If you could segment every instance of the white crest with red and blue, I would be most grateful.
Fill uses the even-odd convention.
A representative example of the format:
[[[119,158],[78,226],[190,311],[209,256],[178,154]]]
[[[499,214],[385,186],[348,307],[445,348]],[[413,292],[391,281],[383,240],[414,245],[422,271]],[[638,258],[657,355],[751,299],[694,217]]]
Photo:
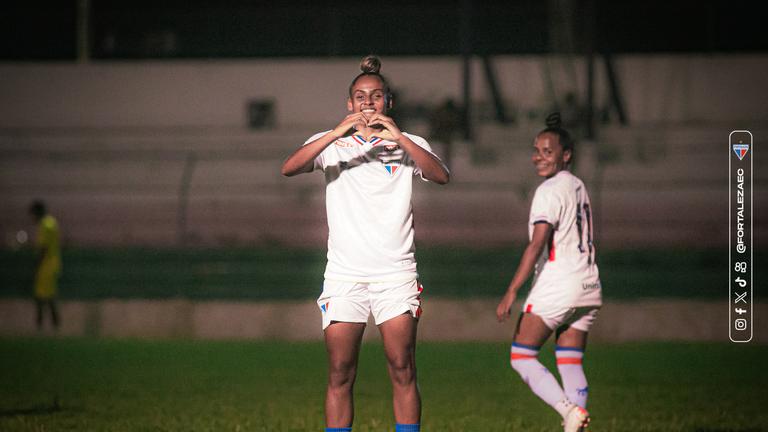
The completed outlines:
[[[732,144],[732,146],[733,150],[737,157],[741,160],[745,157],[749,150],[749,144]]]
[[[399,167],[399,164],[395,164],[391,163],[385,165],[386,170],[388,171],[390,175],[394,175]]]

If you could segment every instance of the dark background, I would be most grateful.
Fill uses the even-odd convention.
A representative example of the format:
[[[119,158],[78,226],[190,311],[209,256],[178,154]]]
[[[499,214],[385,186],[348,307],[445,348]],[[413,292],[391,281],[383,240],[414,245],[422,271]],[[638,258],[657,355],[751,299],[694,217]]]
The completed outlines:
[[[88,10],[88,43],[90,59],[219,58],[362,55],[371,52],[381,55],[538,54],[562,51],[583,52],[592,47],[597,51],[617,53],[696,52],[706,53],[768,51],[768,34],[762,30],[764,21],[757,12],[757,3],[745,1],[584,1],[435,1],[389,1],[375,6],[355,1],[205,1],[91,0],[84,3]],[[78,1],[11,0],[0,3],[0,60],[73,60],[77,55]],[[563,40],[556,37],[564,28],[567,36]]]

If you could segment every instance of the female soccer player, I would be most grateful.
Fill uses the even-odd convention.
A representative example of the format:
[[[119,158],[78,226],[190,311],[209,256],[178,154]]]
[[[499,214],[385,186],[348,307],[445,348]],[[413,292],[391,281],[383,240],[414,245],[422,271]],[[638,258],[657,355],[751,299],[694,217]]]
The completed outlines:
[[[362,72],[351,82],[347,104],[348,114],[334,129],[314,135],[284,162],[281,174],[289,176],[321,169],[325,173],[327,219],[329,227],[328,254],[323,290],[317,302],[321,312],[329,365],[325,410],[326,431],[351,431],[353,420],[353,388],[362,336],[368,317],[371,312],[382,336],[393,391],[393,407],[397,432],[420,431],[421,400],[416,381],[415,350],[417,321],[421,313],[420,296],[422,289],[417,279],[411,198],[413,174],[442,185],[449,181],[448,170],[423,138],[402,132],[391,118],[386,116],[393,103],[387,80],[379,73],[381,64],[376,56],[367,56],[361,63]]]
[[[535,268],[535,275],[531,290],[519,318],[511,350],[511,365],[531,388],[533,392],[556,410],[563,418],[565,432],[584,430],[590,420],[586,408],[588,385],[581,365],[588,333],[601,305],[601,285],[595,259],[593,240],[592,208],[584,183],[567,170],[574,156],[574,144],[568,132],[560,127],[558,114],[547,118],[548,127],[540,132],[535,139],[532,159],[537,174],[546,179],[536,190],[531,207],[529,222],[529,242],[511,282],[496,311],[499,322],[508,318],[517,292]],[[563,382],[562,388],[547,368],[537,360],[540,347],[554,331],[556,335],[556,350],[557,366]]]

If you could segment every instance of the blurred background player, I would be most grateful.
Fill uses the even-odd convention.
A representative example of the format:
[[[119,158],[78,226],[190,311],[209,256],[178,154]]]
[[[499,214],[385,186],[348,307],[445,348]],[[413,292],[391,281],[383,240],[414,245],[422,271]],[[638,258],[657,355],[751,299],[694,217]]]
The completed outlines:
[[[453,146],[455,135],[461,130],[462,115],[461,111],[452,98],[447,98],[431,111],[429,118],[430,136],[430,141],[437,142],[443,145],[442,159],[446,166],[450,168],[453,154]]]
[[[56,219],[48,213],[45,203],[40,200],[35,200],[28,208],[37,225],[35,244],[37,255],[34,285],[34,297],[36,304],[36,322],[38,330],[42,329],[44,311],[46,307],[50,310],[52,323],[55,329],[59,328],[60,322],[55,300],[57,295],[57,285],[62,266],[61,262],[60,239],[59,225]]]
[[[317,302],[321,311],[329,368],[325,409],[327,431],[350,431],[353,423],[353,390],[360,346],[368,316],[372,314],[381,334],[393,391],[393,408],[397,432],[419,431],[421,410],[420,394],[416,382],[415,346],[422,288],[417,279],[411,197],[413,175],[420,175],[423,179],[442,184],[449,182],[448,170],[423,138],[402,132],[391,118],[386,116],[393,103],[388,82],[380,73],[381,63],[376,56],[366,56],[361,63],[362,72],[351,82],[347,104],[348,114],[334,129],[314,135],[284,162],[281,174],[289,176],[321,169],[325,173],[327,219],[329,227],[328,254],[323,291]]]
[[[592,211],[584,183],[568,170],[574,156],[574,144],[569,133],[561,128],[559,113],[548,116],[547,128],[541,131],[535,139],[532,159],[537,174],[546,179],[536,190],[531,207],[529,222],[529,242],[506,293],[498,305],[496,312],[499,322],[507,319],[518,291],[535,268],[535,275],[531,290],[519,318],[511,350],[511,365],[536,394],[561,415],[566,432],[583,430],[589,422],[589,415],[586,409],[588,386],[582,366],[582,361],[588,333],[602,303],[601,288],[592,236],[593,232]],[[550,371],[537,360],[539,349],[554,331],[556,335],[556,357],[558,370],[562,379],[562,388]]]

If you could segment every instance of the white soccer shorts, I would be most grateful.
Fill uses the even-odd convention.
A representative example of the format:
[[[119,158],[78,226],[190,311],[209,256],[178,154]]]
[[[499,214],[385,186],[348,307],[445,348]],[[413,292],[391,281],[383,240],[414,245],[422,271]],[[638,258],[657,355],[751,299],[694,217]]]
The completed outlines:
[[[566,325],[585,332],[589,332],[597,316],[600,306],[572,307],[557,307],[525,302],[523,306],[523,312],[532,313],[540,317],[549,329],[554,330],[564,325]]]
[[[417,320],[421,314],[421,294],[424,288],[416,279],[405,282],[350,282],[330,280],[324,280],[323,291],[317,301],[322,314],[322,327],[324,331],[334,321],[345,322],[366,323],[369,315],[373,314],[376,326],[404,313],[411,313]]]

